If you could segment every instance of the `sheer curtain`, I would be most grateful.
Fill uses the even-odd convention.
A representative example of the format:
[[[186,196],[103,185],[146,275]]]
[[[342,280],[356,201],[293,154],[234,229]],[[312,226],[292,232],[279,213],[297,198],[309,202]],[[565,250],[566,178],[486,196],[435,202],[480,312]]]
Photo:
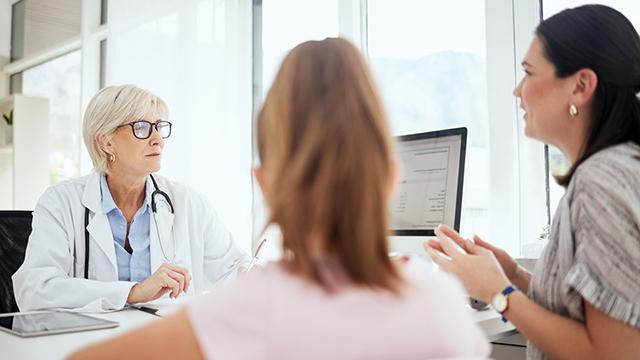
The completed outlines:
[[[107,85],[131,83],[150,90],[162,97],[168,103],[173,130],[171,137],[166,142],[161,174],[188,184],[206,195],[216,209],[218,214],[241,247],[248,251],[251,247],[252,219],[252,182],[251,175],[252,153],[252,131],[251,26],[252,0],[109,0],[108,37]]]

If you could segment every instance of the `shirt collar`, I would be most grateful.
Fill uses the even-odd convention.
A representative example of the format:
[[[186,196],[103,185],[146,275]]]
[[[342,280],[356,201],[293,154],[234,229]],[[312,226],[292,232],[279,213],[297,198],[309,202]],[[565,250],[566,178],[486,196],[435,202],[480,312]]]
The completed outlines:
[[[103,213],[107,214],[117,208],[109,189],[106,178],[106,174],[102,173],[100,177],[100,185]],[[149,175],[146,180],[145,189],[145,198],[144,203],[148,209],[151,205],[151,195],[155,189]]]

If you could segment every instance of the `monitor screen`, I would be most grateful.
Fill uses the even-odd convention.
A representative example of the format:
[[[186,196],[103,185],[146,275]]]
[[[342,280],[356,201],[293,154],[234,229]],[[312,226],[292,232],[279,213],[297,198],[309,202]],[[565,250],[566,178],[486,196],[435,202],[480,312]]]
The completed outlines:
[[[395,150],[395,155],[401,166],[402,175],[391,206],[391,227],[395,235],[406,236],[433,236],[435,227],[439,224],[446,224],[459,231],[467,129],[465,127],[403,136],[397,138]]]

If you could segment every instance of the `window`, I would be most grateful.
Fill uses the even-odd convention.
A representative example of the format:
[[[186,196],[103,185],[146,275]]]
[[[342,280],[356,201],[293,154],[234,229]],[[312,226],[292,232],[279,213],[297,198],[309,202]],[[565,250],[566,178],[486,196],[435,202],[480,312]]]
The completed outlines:
[[[339,35],[338,0],[263,0],[254,5],[254,24],[258,24],[259,28],[254,29],[254,52],[257,46],[260,53],[255,54],[254,75],[254,89],[258,89],[258,93],[254,95],[254,108],[259,109],[263,101],[263,97],[270,87],[283,59],[290,50],[300,43],[309,40],[321,40],[327,37],[335,37]],[[254,237],[261,235],[267,217],[265,205],[259,188],[255,183],[252,190],[253,198],[253,229]],[[277,228],[271,227],[266,231],[266,236],[271,239],[263,254],[263,259],[276,259],[280,257],[280,234]],[[253,153],[254,159],[257,159],[257,154]],[[254,242],[261,239],[254,238]]]
[[[398,135],[465,126],[469,129],[463,199],[461,231],[465,233],[475,232],[481,234],[489,233],[489,212],[490,208],[489,189],[489,128],[486,91],[487,87],[486,74],[485,6],[483,1],[471,0],[438,3],[436,8],[432,3],[419,0],[368,0],[368,50],[371,63],[385,102],[394,134]]]
[[[49,99],[50,118],[49,129],[49,160],[50,184],[54,184],[62,180],[68,179],[79,175],[79,153],[81,146],[81,134],[77,131],[69,131],[73,129],[79,129],[81,121],[80,107],[81,73],[81,64],[80,49],[24,71],[22,75],[22,94],[26,95],[44,97]]]
[[[81,110],[98,88],[99,70],[99,41],[106,39],[106,27],[99,27],[101,1],[63,0],[23,0],[9,2],[11,21],[6,28],[10,33],[11,47],[6,51],[12,61],[2,69],[9,77],[10,93],[48,98],[50,112],[48,134],[48,147],[49,183],[53,184],[61,180],[79,175],[81,155],[84,151],[81,138]],[[84,21],[88,26],[80,26]]]
[[[338,24],[338,0],[264,0],[262,6],[262,63],[263,75],[261,80],[263,94],[267,91],[285,55],[295,46],[304,41],[311,40],[321,40],[325,38],[338,36],[339,31]]]
[[[82,0],[23,0],[13,4],[12,13],[11,61],[27,60],[39,65],[30,64],[11,74],[10,89],[11,93],[17,93],[48,98],[50,110],[49,145],[49,167],[51,184],[78,175],[79,155],[81,144],[80,133],[69,129],[80,129],[81,73],[81,51],[73,49],[60,51],[59,48],[66,47],[71,42],[80,40]]]

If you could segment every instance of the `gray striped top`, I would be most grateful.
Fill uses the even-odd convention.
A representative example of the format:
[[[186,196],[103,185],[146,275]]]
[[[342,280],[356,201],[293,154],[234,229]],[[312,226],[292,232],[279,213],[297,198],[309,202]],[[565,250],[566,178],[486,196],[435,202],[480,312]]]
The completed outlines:
[[[583,322],[585,317],[582,299],[609,316],[640,329],[640,146],[630,142],[610,147],[593,155],[578,167],[556,211],[551,228],[548,244],[534,269],[528,295],[536,303],[555,313]],[[529,341],[527,351],[527,359],[544,359],[548,358]]]

